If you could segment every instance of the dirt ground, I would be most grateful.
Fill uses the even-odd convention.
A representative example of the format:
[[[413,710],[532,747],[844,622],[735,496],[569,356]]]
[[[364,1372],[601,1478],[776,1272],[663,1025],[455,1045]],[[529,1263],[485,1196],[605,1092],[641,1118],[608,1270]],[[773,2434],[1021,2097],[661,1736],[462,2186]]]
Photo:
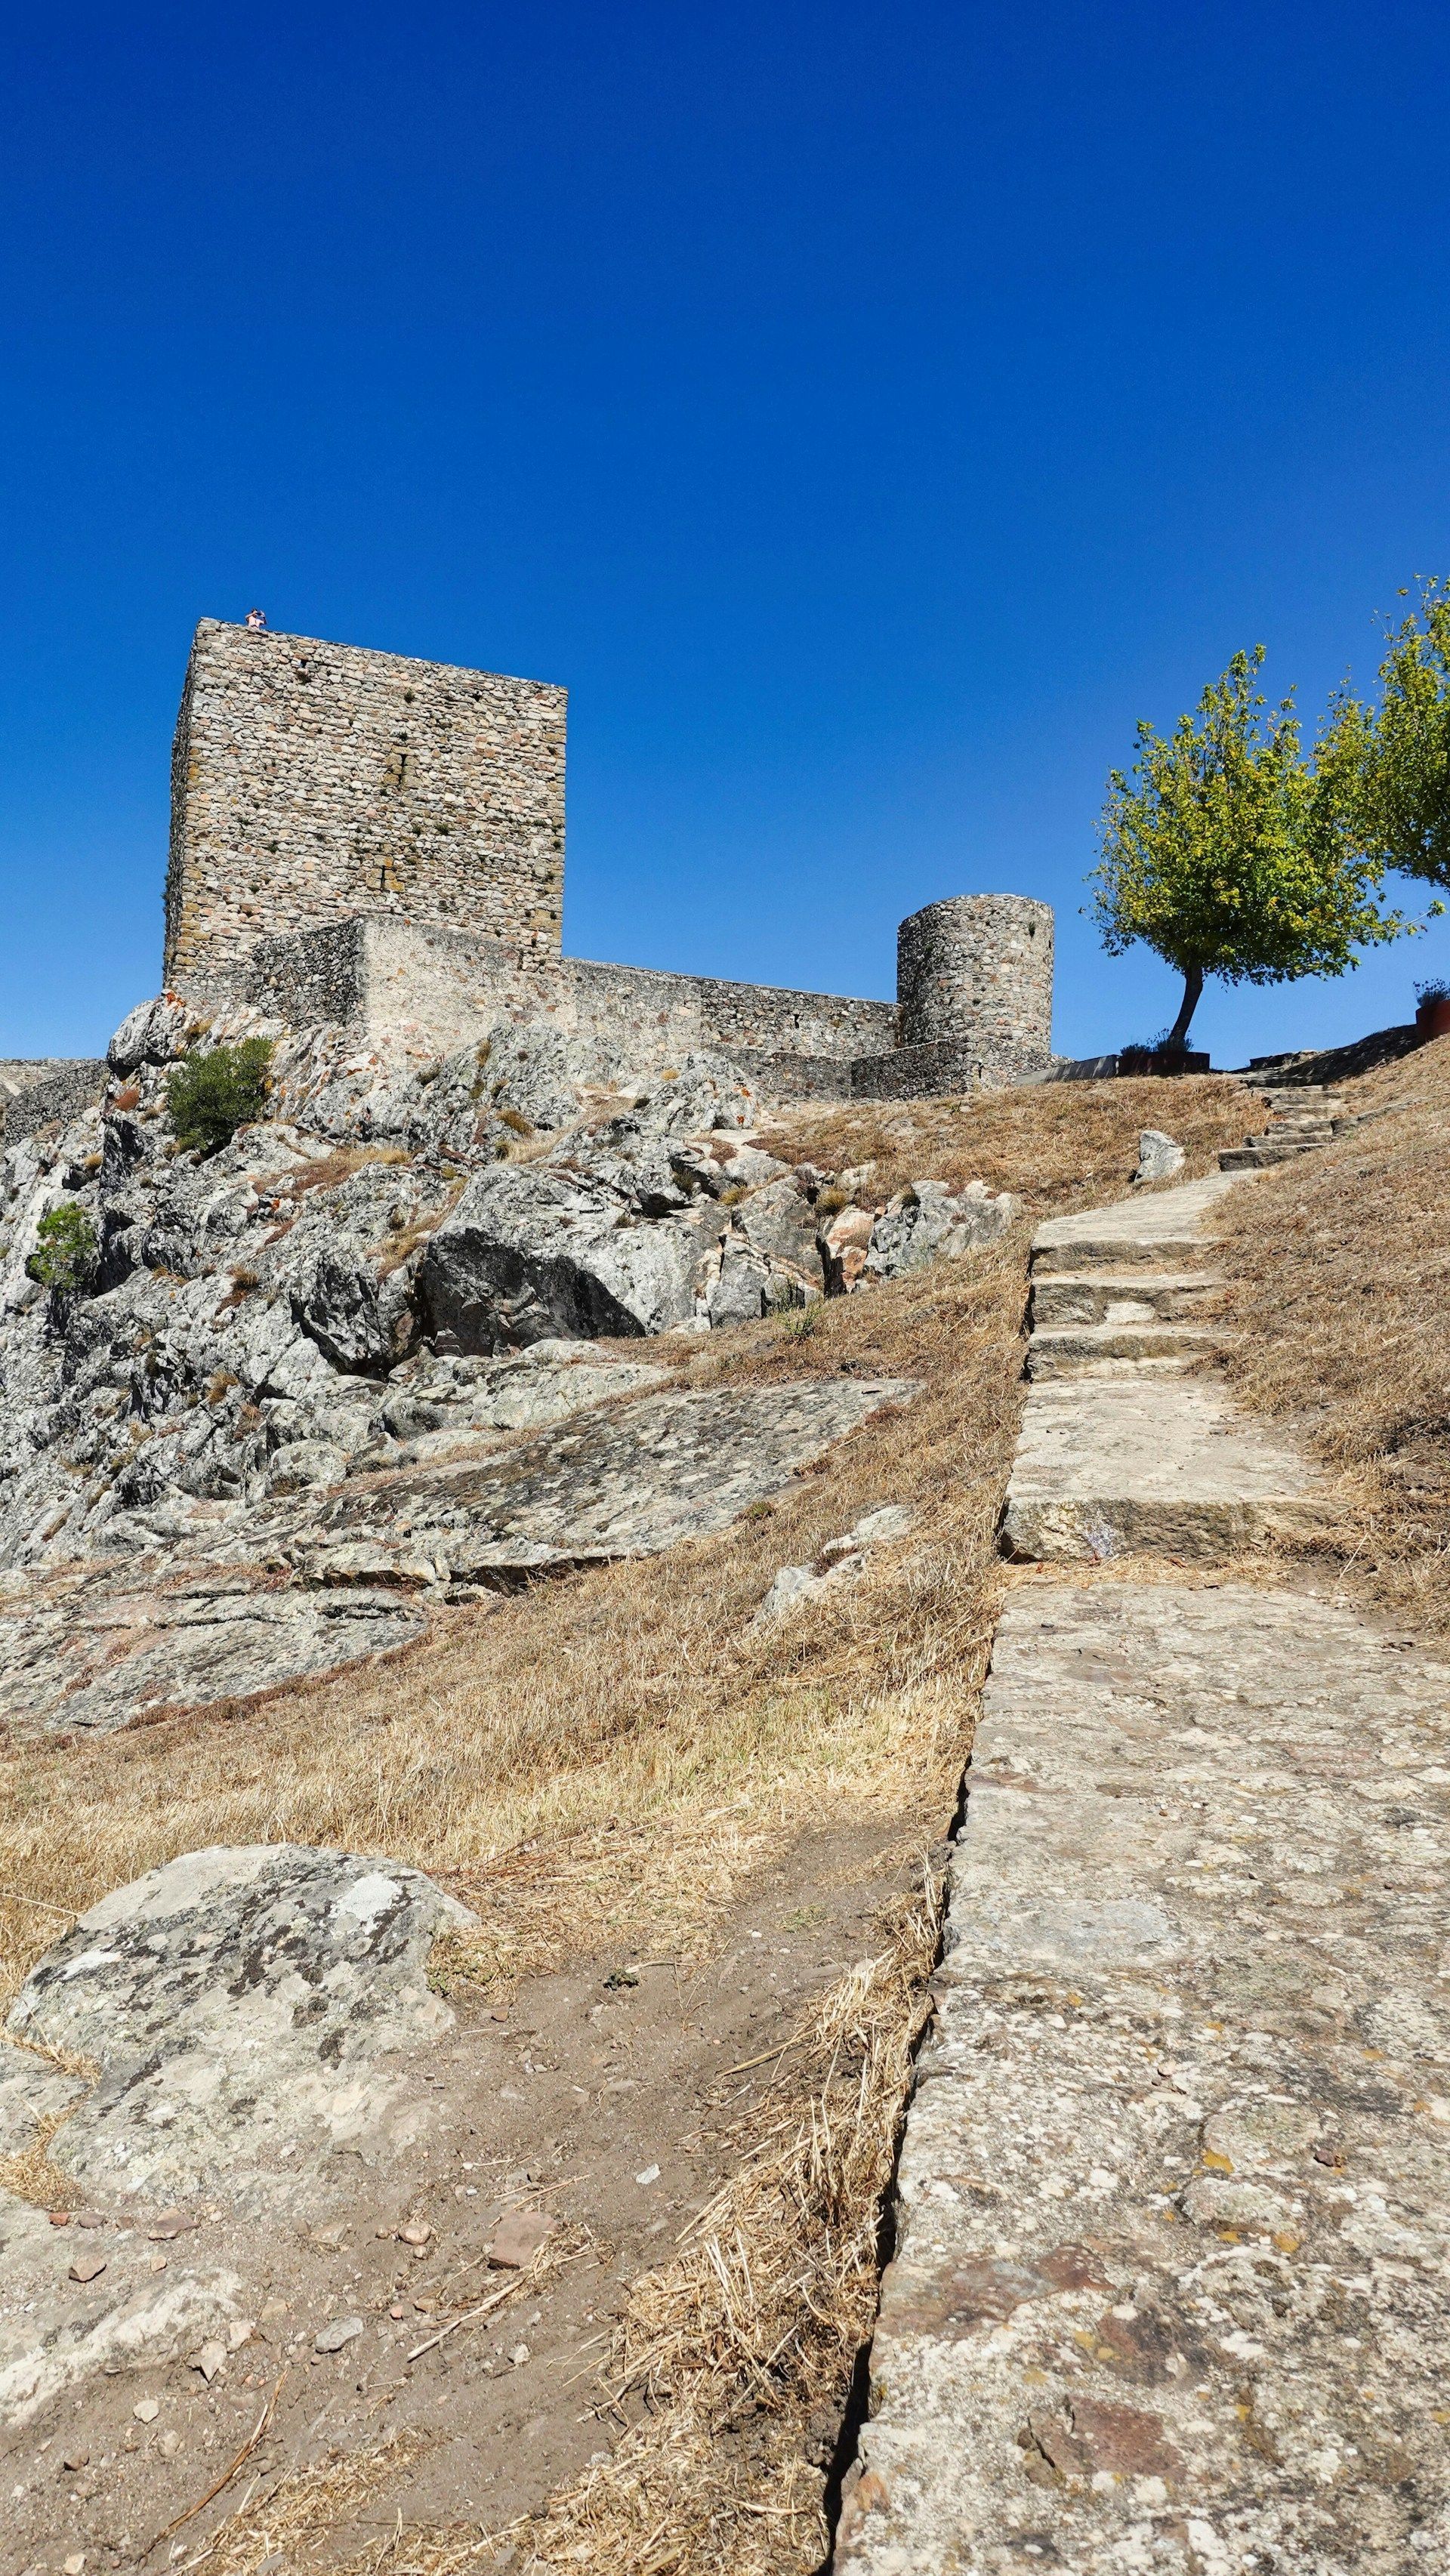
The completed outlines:
[[[81,2550],[91,2565],[144,2563],[154,2538],[203,2493],[246,2440],[280,2378],[272,2420],[225,2505],[247,2505],[262,2540],[277,2479],[340,2453],[374,2455],[371,2475],[329,2517],[327,2556],[348,2560],[395,2533],[400,2508],[411,2525],[501,2527],[536,2508],[618,2435],[619,2417],[592,2413],[597,2366],[636,2279],[668,2253],[732,2168],[741,2129],[757,2129],[803,2007],[873,1944],[880,1910],[906,1883],[901,1854],[880,1831],[805,1833],[729,1914],[706,1962],[603,1956],[519,1984],[505,2009],[466,1989],[455,1997],[456,2029],[415,2071],[446,2098],[441,2140],[422,2174],[380,2178],[342,2157],[335,2193],[304,2225],[207,2215],[168,2259],[202,2254],[240,2272],[257,2330],[209,2384],[185,2365],[118,2375],[51,2411],[0,2452],[9,2500],[5,2568],[37,2571]],[[488,2268],[487,2248],[506,2211],[545,2212],[555,2224],[538,2279]],[[419,2343],[502,2288],[504,2304],[410,2363]],[[364,2331],[334,2356],[313,2351],[315,2334],[343,2315],[362,2318]],[[827,2464],[838,2423],[828,2410],[818,2425],[819,2466]],[[396,2232],[421,2221],[433,2231],[416,2254]],[[197,2547],[226,2506],[190,2526]],[[87,2249],[103,2247],[111,2229],[86,2232]],[[144,2424],[134,2408],[151,2399],[159,2410]]]
[[[984,1099],[794,1113],[771,1142],[825,1170],[876,1161],[881,1178],[983,1178],[1023,1199],[1023,1218],[995,1250],[682,1353],[684,1382],[887,1370],[917,1382],[912,1404],[880,1413],[780,1497],[717,1537],[438,1617],[429,1640],[396,1662],[289,1693],[232,1721],[198,1714],[72,1747],[8,1747],[0,1780],[0,1929],[7,1986],[103,1890],[202,1843],[294,1839],[414,1861],[476,1909],[480,1932],[437,1956],[458,2027],[418,2074],[446,2099],[431,2159],[395,2187],[351,2163],[339,2179],[331,2245],[309,2225],[240,2226],[218,2208],[191,2240],[237,2262],[258,2327],[208,2386],[186,2363],[93,2385],[10,2444],[5,2576],[140,2565],[249,2576],[350,2568],[446,2576],[467,2566],[588,2566],[599,2576],[807,2576],[826,2550],[837,2453],[874,2310],[879,2214],[933,1953],[931,1855],[951,1828],[1003,1571],[993,1535],[1019,1417],[1027,1243],[1039,1217],[1122,1194],[1146,1124],[1170,1127],[1199,1171],[1246,1126],[1243,1090],[1219,1080],[1059,1086]],[[886,1500],[909,1504],[915,1524],[858,1582],[762,1634],[750,1621],[771,1580]],[[545,2209],[557,2222],[533,2278],[489,2271],[484,2252],[501,2211]],[[508,2282],[507,2301],[410,2362],[415,2345]],[[318,2328],[347,2315],[364,2326],[335,2356],[314,2353]],[[172,2533],[241,2451],[275,2394],[275,2409],[232,2480]],[[420,2255],[397,2239],[412,2220],[434,2230]]]

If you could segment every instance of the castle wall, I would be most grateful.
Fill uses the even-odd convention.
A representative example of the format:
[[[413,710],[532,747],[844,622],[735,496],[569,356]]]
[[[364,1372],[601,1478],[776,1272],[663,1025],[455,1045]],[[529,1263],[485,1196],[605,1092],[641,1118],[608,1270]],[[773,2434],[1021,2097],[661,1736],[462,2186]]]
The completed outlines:
[[[174,743],[171,847],[166,896],[165,981],[202,992],[233,982],[256,941],[353,914],[402,915],[411,923],[505,938],[536,958],[558,955],[562,924],[566,692],[553,686],[203,619],[196,629]]]
[[[514,943],[467,939],[397,922],[363,918],[257,944],[235,989],[256,1007],[298,1025],[324,1021],[358,1021],[376,1029],[408,1025],[442,1047],[466,1044],[507,1022],[546,1017],[561,1029],[597,1037],[639,1069],[661,1066],[700,1048],[835,1063],[893,1046],[897,1014],[892,1004],[572,959],[542,957]]]

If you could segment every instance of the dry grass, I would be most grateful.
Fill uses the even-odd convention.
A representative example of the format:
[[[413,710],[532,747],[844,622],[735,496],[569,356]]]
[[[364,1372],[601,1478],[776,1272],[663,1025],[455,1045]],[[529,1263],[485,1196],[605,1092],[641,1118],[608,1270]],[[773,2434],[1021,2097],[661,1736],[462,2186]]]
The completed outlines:
[[[486,1918],[502,1977],[624,1941],[648,1957],[696,1950],[745,1877],[807,1826],[844,1812],[939,1818],[962,1757],[976,1657],[989,1628],[995,1514],[1018,1420],[1023,1246],[1012,1240],[985,1257],[832,1306],[806,1341],[768,1324],[733,1335],[703,1366],[757,1375],[827,1375],[844,1364],[913,1375],[924,1389],[909,1411],[870,1421],[768,1509],[656,1561],[599,1569],[500,1603],[439,1614],[433,1634],[408,1657],[293,1692],[233,1723],[188,1715],[63,1749],[33,1743],[11,1749],[0,1794],[0,1937],[10,1989],[61,1928],[62,1915],[180,1852],[209,1843],[298,1839],[412,1860],[463,1890]],[[867,1581],[762,1634],[748,1624],[781,1562],[805,1562],[874,1502],[916,1502],[924,1538],[884,1552]]]
[[[1037,1219],[1124,1195],[1137,1162],[1137,1134],[1150,1126],[1168,1131],[1187,1149],[1183,1179],[1215,1169],[1218,1148],[1239,1141],[1253,1118],[1253,1095],[1220,1075],[1044,1085],[955,1099],[800,1108],[780,1117],[769,1132],[777,1150],[831,1172],[874,1161],[868,1194],[884,1199],[916,1177],[940,1178],[956,1186],[975,1178],[1024,1196]]]
[[[1237,1393],[1263,1411],[1289,1419],[1342,1476],[1336,1527],[1314,1552],[1333,1556],[1352,1585],[1431,1632],[1450,1631],[1450,1244],[1443,1219],[1450,1185],[1450,1041],[1444,1040],[1346,1087],[1349,1106],[1383,1110],[1374,1125],[1294,1164],[1279,1167],[1227,1202],[1220,1226],[1231,1277],[1228,1313],[1236,1334],[1227,1362]]]

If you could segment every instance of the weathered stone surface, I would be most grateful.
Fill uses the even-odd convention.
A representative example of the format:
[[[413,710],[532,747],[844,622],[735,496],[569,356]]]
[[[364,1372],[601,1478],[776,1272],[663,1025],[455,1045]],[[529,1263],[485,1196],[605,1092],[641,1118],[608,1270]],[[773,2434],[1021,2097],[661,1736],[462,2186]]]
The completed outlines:
[[[756,1624],[769,1624],[798,1607],[842,1585],[858,1580],[866,1569],[874,1550],[909,1533],[914,1516],[908,1506],[884,1504],[863,1516],[848,1532],[826,1544],[808,1565],[781,1567],[756,1614]]]
[[[1201,1220],[1227,1191],[1239,1185],[1233,1176],[1220,1173],[1177,1187],[1045,1222],[1034,1235],[1034,1260],[1042,1268],[1062,1272],[1146,1266],[1183,1266],[1182,1255],[1190,1267],[1202,1248]]]
[[[0,2307],[0,2425],[24,2426],[64,2390],[103,2372],[147,2368],[181,2359],[209,2335],[222,2335],[239,2310],[241,2283],[234,2272],[214,2262],[192,2262],[158,2277],[150,2268],[150,2248],[140,2231],[108,2237],[105,2273],[90,2285],[71,2284],[69,2232],[52,2229],[43,2211],[0,2191],[0,2268],[6,2288]],[[20,2052],[0,2048],[0,2074],[5,2059]]]
[[[1450,2452],[1438,2421],[1450,2348],[1450,2017],[1442,1981],[1449,1671],[1329,1604],[1254,1589],[1040,1583],[1013,1595],[1002,1617],[956,1856],[935,2034],[922,2056],[901,2166],[899,2238],[871,2354],[872,2409],[837,2545],[842,2576],[926,2576],[1037,2563],[1103,2576],[1132,2568],[1322,2576],[1439,2565],[1450,2548]]]
[[[992,1194],[981,1181],[971,1182],[955,1196],[943,1183],[922,1179],[892,1199],[874,1222],[862,1270],[864,1280],[890,1279],[919,1269],[935,1259],[951,1259],[1001,1238],[1017,1213],[1019,1204],[1009,1193]]]
[[[510,1585],[535,1572],[644,1554],[723,1528],[753,1503],[779,1492],[797,1470],[883,1407],[909,1402],[916,1389],[908,1380],[839,1379],[655,1394],[529,1437],[479,1463],[443,1465],[354,1484],[277,1529],[275,1543],[316,1580],[327,1581],[334,1553],[362,1537],[385,1544],[395,1532],[456,1580]]]
[[[1122,1375],[1082,1374],[1032,1383],[1002,1524],[1004,1547],[1019,1558],[1101,1560],[1144,1548],[1182,1557],[1215,1557],[1253,1543],[1270,1529],[1299,1522],[1323,1490],[1323,1480],[1297,1449],[1239,1412],[1218,1386],[1207,1380],[1139,1369],[1127,1360]]]
[[[1133,1177],[1140,1184],[1167,1179],[1182,1168],[1185,1158],[1184,1148],[1163,1131],[1150,1129],[1140,1132],[1138,1165]]]
[[[425,1615],[390,1592],[352,1589],[346,1596],[270,1588],[234,1574],[220,1576],[202,1569],[165,1581],[154,1567],[148,1582],[100,1571],[54,1588],[0,1595],[0,1716],[18,1732],[113,1730],[149,1713],[248,1698],[407,1645],[424,1633]]]
[[[420,1289],[430,1330],[459,1351],[488,1353],[549,1337],[587,1338],[658,1333],[693,1315],[697,1245],[691,1224],[629,1219],[628,1203],[618,1190],[591,1174],[541,1164],[502,1168],[472,1181],[453,1215],[435,1232],[421,1264]]]
[[[438,1929],[475,1919],[419,1872],[391,1863],[286,1844],[214,1849],[187,1855],[102,1899],[30,1972],[6,2025],[19,2039],[92,2062],[100,2072],[50,2142],[50,2157],[106,2205],[220,2190],[241,2207],[294,2199],[319,2157],[342,2145],[390,2152],[415,2132],[414,2094],[394,2060],[451,2027],[453,2015],[426,1985],[427,1954]],[[23,2049],[3,2051],[12,2092],[46,2064]]]

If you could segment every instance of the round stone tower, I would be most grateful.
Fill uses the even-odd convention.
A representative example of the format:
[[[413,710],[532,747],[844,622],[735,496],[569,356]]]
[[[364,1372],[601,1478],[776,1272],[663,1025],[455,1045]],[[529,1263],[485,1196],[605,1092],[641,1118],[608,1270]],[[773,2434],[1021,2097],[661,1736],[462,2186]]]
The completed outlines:
[[[1044,903],[1014,895],[988,894],[947,899],[929,906],[900,923],[898,935],[899,1045],[909,1047],[944,1043],[979,1055],[984,1069],[1012,1078],[1041,1067],[1051,1055],[1054,912]]]

